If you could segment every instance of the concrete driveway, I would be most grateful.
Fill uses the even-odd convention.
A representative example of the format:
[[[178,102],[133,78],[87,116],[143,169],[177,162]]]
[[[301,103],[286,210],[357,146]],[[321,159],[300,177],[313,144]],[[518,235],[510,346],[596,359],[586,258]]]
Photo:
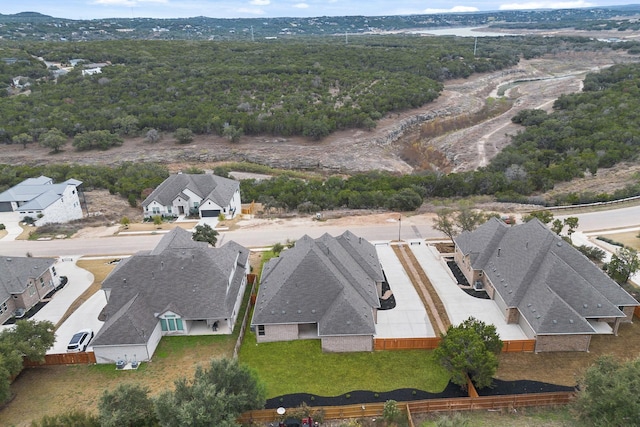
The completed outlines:
[[[91,329],[96,334],[100,329],[104,322],[98,321],[98,316],[101,311],[106,305],[106,298],[104,292],[100,291],[91,297],[83,304],[60,326],[56,332],[56,340],[52,348],[47,351],[47,354],[52,354],[65,353],[68,344],[72,336],[78,331],[82,329]],[[88,350],[91,350],[91,345],[89,345]]]
[[[376,245],[377,253],[396,301],[396,307],[389,310],[381,310],[377,312],[376,338],[399,338],[432,337],[436,336],[423,304],[418,294],[393,250],[388,244]]]
[[[66,286],[55,294],[47,304],[32,317],[33,320],[41,321],[48,320],[57,325],[73,302],[89,288],[94,280],[92,273],[76,266],[78,255],[60,259],[55,265],[56,271],[59,275],[68,277],[68,282]],[[98,320],[98,315],[107,302],[103,291],[99,291],[77,309],[63,324],[59,326],[55,333],[56,339],[53,347],[48,350],[47,354],[65,353],[68,344],[72,336],[79,330],[89,328],[96,333],[101,327],[103,323]]]
[[[1,239],[0,240],[7,241],[13,241],[22,233],[23,229],[19,225],[19,213],[15,212],[0,212],[0,224],[4,224],[8,234]]]
[[[472,316],[486,323],[495,325],[498,333],[502,340],[528,339],[518,324],[507,324],[503,315],[493,300],[478,299],[469,295],[458,287],[453,275],[435,247],[430,245],[419,244],[421,245],[410,245],[410,248],[431,282],[443,303],[452,324],[457,325]]]

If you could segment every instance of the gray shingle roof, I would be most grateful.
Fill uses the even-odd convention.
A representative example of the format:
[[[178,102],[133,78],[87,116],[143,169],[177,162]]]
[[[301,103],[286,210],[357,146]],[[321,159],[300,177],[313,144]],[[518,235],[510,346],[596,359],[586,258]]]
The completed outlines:
[[[243,280],[249,254],[249,250],[231,241],[220,248],[211,248],[201,242],[188,242],[192,234],[180,228],[176,228],[163,237],[157,248],[150,252],[142,252],[121,261],[104,282],[102,288],[111,290],[109,300],[104,312],[108,321],[93,342],[98,345],[131,344],[137,342],[132,340],[139,339],[141,330],[150,331],[149,325],[154,326],[158,321],[157,316],[169,310],[174,312],[186,320],[196,320],[230,318]]]
[[[374,333],[373,309],[380,307],[375,283],[383,281],[383,275],[375,249],[369,242],[354,235],[350,232],[347,232],[336,238],[326,234],[316,240],[306,235],[297,241],[294,247],[282,252],[278,258],[271,259],[264,265],[252,323],[256,325],[302,323],[317,323],[320,336],[337,335],[369,335]]]
[[[536,219],[523,224],[511,227],[494,218],[471,233],[465,232],[455,238],[456,246],[466,255],[470,255],[472,267],[485,272],[508,307],[517,307],[537,334],[590,333],[595,332],[586,319],[625,317],[619,307],[639,305],[637,301],[576,249],[556,235]]]
[[[0,303],[3,302],[13,294],[20,294],[26,290],[29,280],[33,280],[39,277],[47,271],[55,262],[54,258],[13,257],[12,257],[0,257]]]
[[[171,175],[164,181],[143,201],[142,206],[144,207],[155,201],[159,203],[163,206],[171,205],[173,201],[179,196],[187,198],[182,191],[187,189],[198,195],[203,201],[208,199],[220,206],[228,206],[234,194],[239,188],[239,182],[234,180],[221,177],[211,174],[181,174]]]

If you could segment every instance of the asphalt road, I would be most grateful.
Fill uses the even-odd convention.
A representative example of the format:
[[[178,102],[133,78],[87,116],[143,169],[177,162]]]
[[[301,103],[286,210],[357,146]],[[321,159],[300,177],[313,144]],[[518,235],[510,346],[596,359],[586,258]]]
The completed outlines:
[[[409,220],[403,220],[402,224],[394,223],[371,225],[332,226],[320,223],[315,227],[299,226],[292,226],[284,229],[265,226],[221,232],[218,239],[219,245],[231,240],[247,247],[268,247],[277,242],[285,242],[289,240],[297,240],[305,234],[315,238],[327,233],[336,236],[348,229],[357,235],[371,241],[380,240],[393,240],[398,238],[399,233],[402,240],[421,238],[425,239],[443,237],[441,233],[433,229],[430,223],[413,223]],[[161,238],[160,234],[149,235],[91,238],[44,241],[0,241],[0,256],[24,256],[28,252],[35,256],[68,256],[81,255],[86,256],[131,254],[139,251],[152,249]],[[631,227],[640,225],[640,206],[605,211],[568,215],[580,218],[578,231],[585,232],[605,229]],[[564,218],[561,214],[556,218]]]

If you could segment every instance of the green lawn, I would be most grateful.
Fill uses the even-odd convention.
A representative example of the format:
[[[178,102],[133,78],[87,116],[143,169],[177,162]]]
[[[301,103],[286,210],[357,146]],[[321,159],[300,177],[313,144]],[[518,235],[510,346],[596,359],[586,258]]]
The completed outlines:
[[[247,364],[257,372],[259,377],[266,385],[268,398],[291,393],[307,393],[325,396],[336,396],[354,390],[388,391],[400,388],[414,388],[431,392],[441,392],[449,382],[448,374],[433,360],[432,352],[423,350],[344,353],[322,353],[319,340],[301,340],[288,342],[266,343],[256,344],[255,335],[247,332],[239,356],[240,362]]]

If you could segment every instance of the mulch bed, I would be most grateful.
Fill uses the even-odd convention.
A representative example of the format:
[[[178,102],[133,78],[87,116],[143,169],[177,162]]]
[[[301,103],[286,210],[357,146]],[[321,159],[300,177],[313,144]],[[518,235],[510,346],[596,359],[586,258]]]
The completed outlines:
[[[431,393],[415,389],[400,389],[387,392],[378,392],[358,390],[332,397],[314,395],[306,393],[289,394],[268,399],[265,406],[266,409],[275,409],[279,407],[291,408],[300,406],[303,402],[310,406],[320,407],[325,406],[340,406],[367,403],[384,402],[388,400],[394,400],[399,402],[408,401],[447,398],[457,398],[468,397],[468,393],[455,384],[449,383],[441,393]],[[480,396],[487,396],[568,391],[575,391],[574,387],[562,386],[540,382],[524,380],[514,381],[494,380],[493,388],[486,388],[477,391]]]

